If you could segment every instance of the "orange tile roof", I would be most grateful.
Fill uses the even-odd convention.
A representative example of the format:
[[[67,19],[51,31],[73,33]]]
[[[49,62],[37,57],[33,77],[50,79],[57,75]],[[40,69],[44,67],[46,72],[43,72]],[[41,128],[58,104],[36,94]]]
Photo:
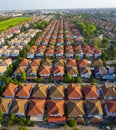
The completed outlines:
[[[22,66],[28,66],[29,62],[29,60],[27,59],[23,59],[19,65]]]
[[[110,100],[108,101],[107,99],[106,103],[107,109],[108,107],[108,112],[113,113],[115,112],[116,114],[116,101],[112,101]]]
[[[22,84],[22,85],[18,87],[18,88],[16,96],[21,97],[29,97],[30,95],[30,93],[32,86],[31,84]]]
[[[52,71],[54,75],[55,74],[60,73],[64,74],[64,67],[54,67]]]
[[[103,112],[100,100],[86,100],[86,103],[85,103],[87,107],[88,115],[95,115],[99,114],[103,115]]]
[[[49,122],[53,123],[62,122],[60,123],[66,122],[66,117],[48,117],[48,122],[51,123]]]
[[[68,98],[82,98],[82,94],[81,87],[82,86],[78,85],[71,83],[73,84],[69,84],[67,88],[67,92]]]
[[[44,112],[45,102],[47,101],[43,100],[31,100],[29,103],[28,115],[30,116],[33,115],[33,116],[36,115],[37,116],[39,114],[44,114]]]
[[[67,107],[67,111],[68,117],[77,117],[82,115],[83,117],[84,113],[83,100],[68,100]]]
[[[15,99],[12,104],[10,113],[14,113],[25,114],[26,110],[26,108],[28,101],[27,99]]]
[[[0,112],[4,112],[2,113],[7,112],[8,112],[10,103],[12,102],[12,99],[10,98],[1,98],[0,101]]]
[[[64,100],[49,100],[48,103],[48,115],[50,115],[59,114],[64,115]]]
[[[86,49],[85,54],[92,54],[95,53],[91,50],[87,50]]]
[[[79,60],[78,62],[79,66],[86,66],[86,68],[89,64],[88,65],[88,60],[84,59],[83,60]]]
[[[33,89],[32,96],[32,98],[43,98],[41,99],[45,98],[44,99],[47,97],[47,93],[48,85],[44,84],[40,84],[36,85]]]
[[[83,47],[84,52],[86,50],[90,50],[91,49],[90,46],[87,45]]]
[[[76,61],[75,59],[67,59],[66,62],[66,66],[68,67],[73,66],[73,67],[77,66]]]
[[[91,86],[93,85],[85,85],[84,88],[84,93],[86,98],[99,98],[99,97],[96,86],[95,85]]]
[[[37,60],[33,60],[30,65],[31,66],[38,66],[39,68],[40,62],[42,60],[39,59],[35,59]]]
[[[5,90],[2,95],[3,96],[14,96],[15,95],[15,91],[18,86],[19,85],[12,84],[14,83],[9,83],[5,89]]]
[[[52,98],[64,98],[65,94],[64,96],[64,85],[60,85],[58,86],[51,86],[49,89],[49,97]]]
[[[39,73],[41,75],[46,74],[50,74],[51,72],[51,67],[42,67]]]
[[[54,54],[54,50],[47,50],[46,53],[46,55],[53,54]]]

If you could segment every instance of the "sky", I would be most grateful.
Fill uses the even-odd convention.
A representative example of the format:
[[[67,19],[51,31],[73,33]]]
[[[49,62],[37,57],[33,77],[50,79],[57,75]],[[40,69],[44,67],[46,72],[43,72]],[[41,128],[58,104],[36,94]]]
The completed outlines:
[[[69,8],[109,8],[116,7],[116,0],[0,0],[0,10],[6,10],[23,9],[54,9],[58,8],[56,9]]]

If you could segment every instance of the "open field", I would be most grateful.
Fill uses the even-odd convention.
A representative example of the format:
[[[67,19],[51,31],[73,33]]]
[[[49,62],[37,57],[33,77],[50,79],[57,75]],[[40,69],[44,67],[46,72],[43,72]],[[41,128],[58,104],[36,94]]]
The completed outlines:
[[[21,23],[30,19],[30,17],[16,17],[14,18],[13,18],[0,22],[0,31],[3,31],[7,29],[12,26],[14,26]]]

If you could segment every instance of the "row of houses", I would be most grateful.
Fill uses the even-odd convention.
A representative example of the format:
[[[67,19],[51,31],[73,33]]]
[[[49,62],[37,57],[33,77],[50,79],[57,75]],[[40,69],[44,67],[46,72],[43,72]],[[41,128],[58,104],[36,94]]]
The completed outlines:
[[[8,58],[9,57],[13,58],[11,57],[16,57],[14,58],[18,57],[19,53],[23,48],[23,46],[9,46],[11,47],[7,46],[3,46],[2,48],[1,46],[0,53],[0,57],[4,56],[4,57]]]
[[[22,60],[19,65],[14,72],[12,76],[13,78],[21,76],[23,71],[25,71],[27,76],[27,80],[38,79],[36,78],[40,77],[46,80],[47,81],[49,81],[50,77],[52,76],[55,81],[63,81],[66,74],[72,76],[70,77],[76,78],[79,76],[82,78],[90,78],[92,74],[95,78],[103,78],[104,76],[108,76],[110,77],[109,79],[110,81],[111,76],[113,76],[114,72],[114,68],[109,66],[105,67],[103,66],[103,62],[99,59],[97,59],[94,61],[93,62],[86,59],[78,60],[73,59],[69,58],[70,59],[53,59],[55,60],[46,59],[40,60],[42,59],[37,59],[33,60],[25,59]]]
[[[31,59],[36,58],[44,58],[45,56],[51,58],[51,59],[54,58],[74,58],[79,57],[80,59],[84,59],[86,57],[92,60],[99,58],[102,56],[102,52],[100,50],[96,45],[91,47],[87,45],[83,46],[79,45],[72,46],[74,45],[64,45],[66,46],[62,45],[58,46],[51,45],[49,44],[48,48],[46,45],[42,45],[38,46],[35,45],[31,47],[29,52],[27,54],[27,58]]]
[[[116,32],[115,34],[116,31],[115,22],[108,21],[100,19],[100,18],[93,17],[89,19],[89,21],[95,24],[99,27],[107,31],[105,32],[110,35],[114,40],[115,38]]]
[[[6,87],[2,95],[3,97],[8,98],[23,98],[30,99],[28,98],[39,99],[53,99],[53,100],[57,99],[62,100],[60,99],[74,100],[78,100],[82,99],[91,100],[103,99],[108,100],[116,100],[116,86],[103,85],[100,87],[99,88],[95,85],[88,84],[84,85],[76,84],[77,83],[63,84],[59,85],[51,84],[46,84],[38,83],[40,84],[32,83],[34,84],[30,83],[30,84],[27,83],[19,85],[19,86],[12,83],[9,83]]]
[[[37,40],[37,43],[35,44],[40,45],[48,45],[49,42],[52,45],[56,45],[54,44],[60,45],[64,44],[64,41],[67,45],[71,44],[75,43],[73,42],[75,41],[79,42],[79,38],[81,43],[82,42],[82,38],[83,39],[79,32],[74,25],[74,23],[72,23],[72,27],[73,28],[69,27],[69,24],[67,24],[67,21],[59,20],[53,20],[50,24],[44,31],[41,35]],[[65,35],[65,39],[64,37]],[[71,26],[71,23],[70,25]]]
[[[36,29],[29,29],[26,33],[22,33],[17,36],[16,38],[12,39],[10,40],[12,41],[8,41],[8,44],[12,46],[12,45],[15,46],[22,46],[20,45],[24,46],[28,44],[29,42],[40,30]]]
[[[105,99],[103,102],[98,98],[99,92],[97,92],[97,89],[95,85],[87,85],[83,86],[83,91],[86,98],[83,100],[82,95],[83,95],[81,86],[77,84],[69,84],[65,89],[64,85],[54,86],[56,85],[36,84],[34,87],[33,84],[23,84],[17,88],[17,85],[12,84],[10,83],[6,88],[4,92],[3,91],[3,96],[0,101],[0,110],[5,113],[3,114],[14,113],[19,117],[24,116],[29,116],[31,121],[43,121],[47,116],[48,120],[48,123],[62,124],[66,124],[66,120],[73,119],[74,119],[79,123],[87,122],[89,123],[93,122],[95,123],[102,122],[103,120],[103,116],[106,116],[106,118],[111,117],[116,117],[116,88],[112,86],[110,87],[104,86],[101,89],[102,94],[104,95]],[[30,99],[30,92],[29,88],[32,88],[33,85],[32,96]],[[67,96],[67,101],[64,97],[64,89]],[[47,96],[47,90],[48,92],[48,98],[46,98]],[[29,97],[26,96],[29,95]]]
[[[12,59],[9,58],[4,60],[0,59],[0,76],[2,76],[9,66],[11,63],[12,65]]]
[[[11,27],[7,30],[6,30],[1,33],[0,34],[0,45],[6,44],[5,43],[8,39],[13,37],[15,35],[19,34],[21,31],[22,27],[28,28],[34,24],[36,22],[40,20],[43,20],[45,17],[45,21],[46,19],[49,20],[54,16],[52,16],[47,19],[45,15],[40,15],[42,16],[35,17],[27,21],[13,27]]]

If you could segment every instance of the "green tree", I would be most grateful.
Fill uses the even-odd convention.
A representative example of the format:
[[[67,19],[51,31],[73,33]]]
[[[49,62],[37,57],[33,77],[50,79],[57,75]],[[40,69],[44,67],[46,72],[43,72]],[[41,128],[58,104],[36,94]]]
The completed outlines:
[[[78,76],[76,79],[77,84],[78,83],[82,83],[82,78]]]
[[[21,77],[22,81],[25,82],[26,80],[26,73],[27,72],[23,71]]]
[[[69,74],[65,74],[64,77],[64,81],[70,83],[70,82],[74,82],[74,78],[70,75]]]
[[[67,121],[68,126],[73,127],[77,125],[77,122],[73,119],[71,119]]]
[[[3,116],[3,112],[0,112],[0,123],[2,123],[4,121]]]
[[[93,37],[90,44],[93,45],[97,45],[99,48],[101,45],[102,40],[98,37],[94,37],[94,39]]]
[[[72,130],[81,130],[79,128],[75,128]]]
[[[25,126],[21,126],[20,128],[19,126],[19,130],[28,130]]]
[[[90,78],[90,82],[92,83],[96,83],[96,79],[92,76]]]

